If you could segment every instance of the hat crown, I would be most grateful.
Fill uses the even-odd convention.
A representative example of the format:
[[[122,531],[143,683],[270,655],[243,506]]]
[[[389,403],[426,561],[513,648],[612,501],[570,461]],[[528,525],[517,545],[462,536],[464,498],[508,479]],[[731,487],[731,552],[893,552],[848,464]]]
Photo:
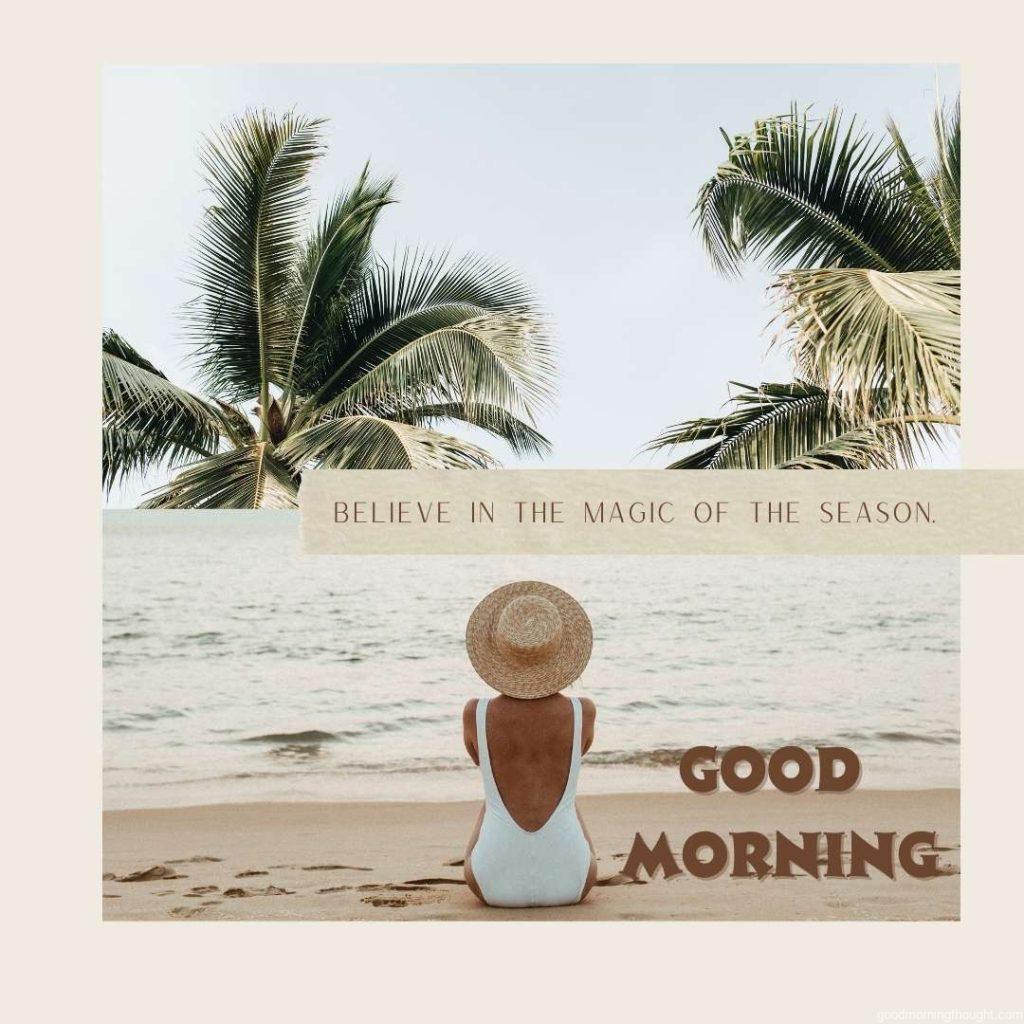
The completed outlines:
[[[561,616],[555,604],[541,595],[529,594],[514,597],[509,600],[495,620],[494,631],[494,643],[509,656],[521,661],[534,661],[551,655],[561,646],[563,627]]]

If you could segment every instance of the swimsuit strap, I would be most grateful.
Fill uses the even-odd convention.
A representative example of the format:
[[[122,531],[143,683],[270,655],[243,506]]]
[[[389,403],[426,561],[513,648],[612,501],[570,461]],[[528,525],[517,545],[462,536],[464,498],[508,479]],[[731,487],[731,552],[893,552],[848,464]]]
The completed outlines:
[[[484,783],[485,797],[488,805],[504,809],[493,773],[489,753],[486,722],[489,697],[478,698],[476,710],[476,725],[478,754]]]
[[[578,777],[581,765],[582,753],[582,707],[579,697],[571,696],[570,700],[573,712],[573,736],[570,769],[562,799],[562,803],[574,801]]]

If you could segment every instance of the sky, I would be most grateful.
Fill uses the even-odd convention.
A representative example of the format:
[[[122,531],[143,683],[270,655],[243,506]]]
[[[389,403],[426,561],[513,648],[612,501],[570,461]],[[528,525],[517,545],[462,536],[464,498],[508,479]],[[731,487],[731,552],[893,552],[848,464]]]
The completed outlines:
[[[106,68],[103,80],[102,165],[102,326],[114,329],[178,383],[195,385],[180,309],[195,293],[184,281],[205,201],[197,157],[202,134],[249,108],[290,109],[328,119],[323,138],[328,150],[311,177],[314,213],[354,179],[367,159],[378,174],[397,176],[399,202],[385,211],[374,240],[385,255],[408,246],[485,254],[518,270],[551,320],[560,366],[557,402],[537,424],[554,445],[543,465],[559,468],[650,468],[669,462],[669,454],[639,454],[648,440],[683,418],[720,414],[731,380],[752,384],[793,379],[784,351],[768,349],[768,276],[751,266],[739,281],[716,275],[693,228],[692,209],[699,188],[726,156],[719,126],[734,134],[749,131],[756,119],[788,110],[792,101],[823,114],[836,104],[878,133],[891,115],[919,156],[931,154],[930,124],[937,100],[954,98],[960,83],[956,67],[930,65],[452,65],[296,65]],[[112,492],[108,506],[132,506],[165,476],[158,473]],[[494,443],[506,466],[528,465]],[[954,464],[954,453],[937,457],[936,464]]]

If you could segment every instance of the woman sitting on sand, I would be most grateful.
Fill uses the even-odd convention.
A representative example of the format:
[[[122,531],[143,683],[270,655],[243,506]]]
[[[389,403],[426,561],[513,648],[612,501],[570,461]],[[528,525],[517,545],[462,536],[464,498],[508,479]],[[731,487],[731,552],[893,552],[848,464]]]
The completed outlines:
[[[502,587],[485,597],[471,615],[466,632],[467,649],[475,670],[500,696],[469,700],[463,712],[464,741],[471,758],[482,770],[485,802],[469,842],[465,862],[465,877],[470,888],[484,904],[500,907],[558,906],[578,903],[586,897],[596,878],[596,860],[590,839],[574,804],[580,761],[593,742],[596,708],[591,700],[559,694],[584,672],[592,648],[592,629],[585,611],[571,596],[556,587],[538,582],[519,582]]]

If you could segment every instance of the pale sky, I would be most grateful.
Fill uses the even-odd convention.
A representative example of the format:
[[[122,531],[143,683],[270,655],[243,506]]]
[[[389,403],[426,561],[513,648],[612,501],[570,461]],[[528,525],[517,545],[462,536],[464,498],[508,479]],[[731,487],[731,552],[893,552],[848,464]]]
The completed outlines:
[[[329,151],[312,178],[314,210],[352,180],[367,159],[379,174],[397,175],[399,203],[386,210],[375,238],[380,252],[407,245],[484,253],[514,267],[530,284],[553,323],[561,370],[557,406],[538,424],[555,446],[546,466],[562,468],[642,468],[664,465],[668,455],[638,456],[639,449],[669,423],[720,412],[730,379],[752,384],[793,378],[783,352],[767,352],[767,276],[750,269],[739,282],[714,273],[691,226],[696,191],[726,156],[719,125],[733,134],[749,130],[756,118],[786,111],[793,100],[822,112],[837,104],[880,133],[888,115],[894,116],[916,154],[931,155],[930,123],[937,97],[953,98],[960,83],[956,67],[931,65],[435,66],[340,65],[107,68],[103,78],[103,326],[113,328],[180,384],[193,385],[179,311],[193,293],[182,281],[205,200],[196,157],[201,133],[248,108],[290,109],[329,119],[324,135]],[[110,506],[133,505],[161,476],[113,493]],[[505,464],[521,466],[495,441]]]

